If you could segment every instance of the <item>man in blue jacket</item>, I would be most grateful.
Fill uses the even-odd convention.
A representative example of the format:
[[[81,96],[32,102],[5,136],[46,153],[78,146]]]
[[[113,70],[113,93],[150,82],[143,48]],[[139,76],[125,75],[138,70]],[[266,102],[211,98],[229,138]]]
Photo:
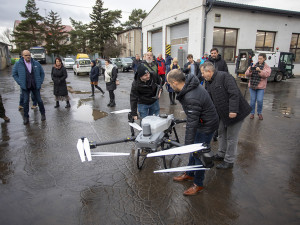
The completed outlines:
[[[44,80],[45,75],[42,67],[40,63],[31,58],[30,52],[27,50],[22,51],[22,56],[18,62],[14,65],[12,75],[15,80],[21,88],[24,99],[24,125],[29,124],[29,96],[31,91],[38,104],[41,115],[41,119],[42,121],[46,120],[44,104],[41,98],[40,93],[41,86]]]

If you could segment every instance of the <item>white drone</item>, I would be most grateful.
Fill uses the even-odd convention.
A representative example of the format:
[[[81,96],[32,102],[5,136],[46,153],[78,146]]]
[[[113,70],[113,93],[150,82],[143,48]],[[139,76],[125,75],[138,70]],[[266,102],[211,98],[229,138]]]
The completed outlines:
[[[114,111],[113,114],[125,113],[129,113],[129,124],[131,128],[132,137],[120,140],[99,143],[89,142],[87,138],[84,137],[78,140],[77,144],[77,148],[82,162],[86,161],[91,161],[92,157],[99,156],[105,157],[106,156],[129,156],[131,153],[105,152],[91,152],[91,148],[98,146],[120,143],[134,141],[138,149],[138,156],[137,161],[138,169],[141,169],[146,158],[155,157],[163,157],[165,169],[154,171],[154,173],[188,171],[205,170],[209,170],[213,165],[209,148],[201,143],[188,145],[184,146],[180,143],[174,126],[175,124],[185,122],[185,120],[175,120],[173,115],[160,117],[156,116],[147,116],[142,121],[142,127],[133,121],[129,108],[124,110]],[[167,169],[165,161],[165,156],[173,155],[172,161],[176,155],[185,154],[187,153],[198,154],[204,166],[200,165],[188,166]],[[142,163],[139,162],[141,155],[140,153],[141,149],[146,149],[148,154],[143,158]],[[176,141],[170,140],[168,134],[172,132],[173,129],[177,140]],[[162,151],[157,151],[158,147],[164,146],[164,144],[168,146],[166,150],[162,148]],[[135,137],[133,128],[138,130],[139,134]],[[169,148],[173,146],[176,148]]]

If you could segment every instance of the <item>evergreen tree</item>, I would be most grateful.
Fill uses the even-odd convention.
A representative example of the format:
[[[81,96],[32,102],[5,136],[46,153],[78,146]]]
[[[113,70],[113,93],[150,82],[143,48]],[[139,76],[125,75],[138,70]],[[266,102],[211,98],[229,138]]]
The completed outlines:
[[[43,28],[43,17],[39,15],[38,10],[36,6],[35,0],[28,0],[26,5],[25,7],[25,11],[21,11],[20,14],[26,20],[22,20],[13,33],[14,39],[14,43],[15,42],[17,47],[20,51],[25,49],[29,49],[30,47],[42,45],[44,38],[42,34],[44,29]]]
[[[78,21],[78,22],[71,18],[70,19],[73,29],[70,33],[71,35],[71,40],[72,52],[73,54],[82,53],[90,53],[89,44],[90,41],[89,40],[90,32],[88,28],[89,26],[86,24],[84,24],[80,21]]]
[[[141,28],[142,26],[142,21],[147,15],[146,11],[141,9],[133,9],[130,16],[129,15],[129,20],[127,21],[123,24],[121,25],[125,27],[125,29],[136,28]]]
[[[116,29],[115,25],[121,22],[119,20],[121,17],[121,10],[117,10],[113,11],[106,9],[108,8],[103,8],[103,1],[101,0],[96,0],[95,6],[93,6],[93,12],[89,15],[92,20],[92,21],[89,26],[91,31],[90,40],[90,45],[89,45],[92,53],[99,53],[99,55],[103,56],[104,47],[106,42],[111,39],[115,40],[115,34],[117,31],[117,27]]]
[[[45,39],[46,43],[45,47],[48,53],[48,54],[53,53],[56,55],[65,55],[65,54],[67,50],[68,46],[66,46],[68,34],[64,33],[65,26],[62,25],[62,21],[58,14],[54,12],[51,10],[49,14],[45,19]]]

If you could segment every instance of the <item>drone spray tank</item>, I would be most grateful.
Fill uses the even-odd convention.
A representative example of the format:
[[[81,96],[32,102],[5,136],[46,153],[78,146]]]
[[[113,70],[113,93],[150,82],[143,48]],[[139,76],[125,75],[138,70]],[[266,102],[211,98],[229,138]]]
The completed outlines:
[[[136,143],[137,148],[142,148],[151,149],[152,151],[156,151],[157,149],[161,144],[163,140],[164,135],[164,131],[165,131],[169,128],[171,124],[174,119],[174,115],[169,115],[164,117],[162,116],[148,116],[143,119],[141,124],[142,126],[142,130],[137,136],[135,141]]]

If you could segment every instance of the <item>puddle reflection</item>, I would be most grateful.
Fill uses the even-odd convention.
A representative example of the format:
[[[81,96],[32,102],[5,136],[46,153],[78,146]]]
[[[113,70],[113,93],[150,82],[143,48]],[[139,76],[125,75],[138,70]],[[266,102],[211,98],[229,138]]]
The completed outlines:
[[[84,105],[80,104],[80,105],[76,110],[74,113],[74,119],[80,121],[87,122],[91,122],[105,117],[109,114],[107,113],[96,109],[92,109],[92,107],[88,105]]]

